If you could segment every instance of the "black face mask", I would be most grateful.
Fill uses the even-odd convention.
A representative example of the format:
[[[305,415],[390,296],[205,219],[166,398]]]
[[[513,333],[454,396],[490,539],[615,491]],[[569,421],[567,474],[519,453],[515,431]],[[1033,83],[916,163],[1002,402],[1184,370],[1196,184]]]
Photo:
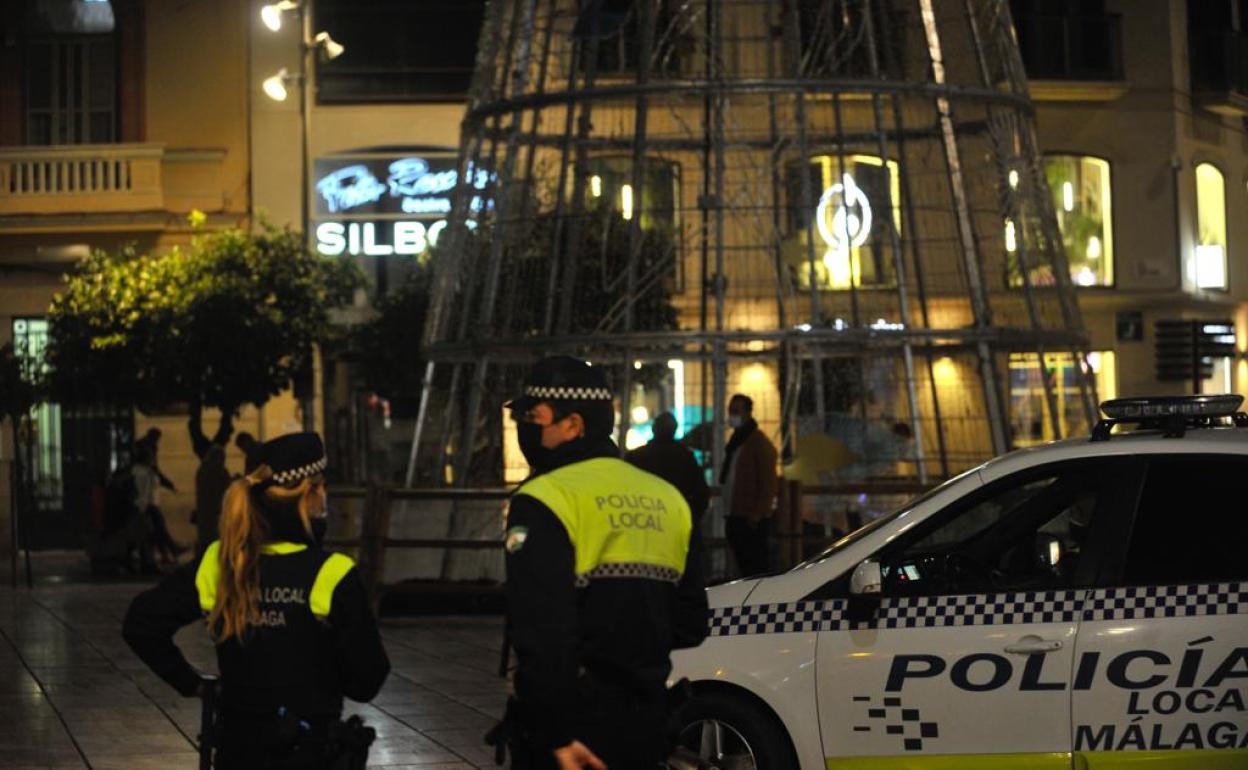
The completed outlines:
[[[552,450],[542,446],[542,426],[527,422],[517,422],[518,441],[521,451],[532,470],[540,472],[548,467],[551,460]]]
[[[310,519],[311,533],[314,542],[318,547],[322,545],[328,528],[328,515]]]

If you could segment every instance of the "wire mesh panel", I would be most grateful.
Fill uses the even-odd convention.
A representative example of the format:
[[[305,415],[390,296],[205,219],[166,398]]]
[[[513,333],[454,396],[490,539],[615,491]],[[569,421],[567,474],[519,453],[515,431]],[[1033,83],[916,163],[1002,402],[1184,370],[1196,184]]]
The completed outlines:
[[[673,411],[688,442],[717,468],[724,441],[723,408],[733,392],[752,396],[759,425],[780,445],[791,472],[814,483],[900,476],[925,481],[947,476],[1016,445],[1019,424],[1050,439],[1087,430],[1094,403],[1081,320],[1036,144],[1026,86],[1006,2],[985,0],[503,0],[488,7],[463,135],[457,201],[435,257],[434,295],[424,341],[430,361],[413,459],[418,478],[439,483],[491,484],[519,473],[502,407],[533,359],[555,353],[579,355],[606,369],[619,396],[620,442],[630,446],[645,440],[656,412]],[[1010,375],[1033,361],[1037,387],[1009,387]]]

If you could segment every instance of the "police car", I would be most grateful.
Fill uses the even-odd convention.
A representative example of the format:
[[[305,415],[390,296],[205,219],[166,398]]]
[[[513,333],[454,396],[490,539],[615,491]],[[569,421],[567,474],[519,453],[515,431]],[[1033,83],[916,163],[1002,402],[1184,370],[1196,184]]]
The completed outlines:
[[[1093,436],[1014,452],[965,473],[835,543],[825,553],[782,574],[711,588],[711,635],[700,648],[673,654],[674,677],[692,680],[694,695],[681,712],[681,744],[673,767],[858,770],[954,768],[1225,770],[1248,768],[1248,418],[1238,412],[1240,396],[1198,396],[1108,401]],[[1131,423],[1139,429],[1113,432],[1114,425]]]

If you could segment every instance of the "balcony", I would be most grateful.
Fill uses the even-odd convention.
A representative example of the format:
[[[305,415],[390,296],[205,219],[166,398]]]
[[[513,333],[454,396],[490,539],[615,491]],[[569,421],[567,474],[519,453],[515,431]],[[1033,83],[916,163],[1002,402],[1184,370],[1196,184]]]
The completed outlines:
[[[1192,30],[1190,34],[1190,62],[1193,99],[1198,106],[1219,114],[1239,117],[1248,116],[1248,34],[1218,30]]]
[[[1087,16],[1020,14],[1015,17],[1015,30],[1033,98],[1038,101],[1108,101],[1119,98],[1126,93],[1127,87],[1124,77],[1120,16],[1115,14]]]
[[[0,148],[0,215],[92,214],[155,211],[164,209],[165,199],[162,182],[162,160],[165,153],[162,145],[136,144],[102,145],[31,146]]]

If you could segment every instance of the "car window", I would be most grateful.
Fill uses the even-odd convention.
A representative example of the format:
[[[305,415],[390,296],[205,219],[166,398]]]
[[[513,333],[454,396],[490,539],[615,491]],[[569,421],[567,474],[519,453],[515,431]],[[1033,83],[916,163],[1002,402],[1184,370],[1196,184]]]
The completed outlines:
[[[1124,577],[1126,584],[1138,585],[1190,583],[1248,579],[1248,514],[1245,510],[1244,480],[1248,477],[1248,459],[1217,457],[1184,457],[1153,460],[1149,465],[1128,547]]]
[[[935,517],[884,555],[881,563],[887,595],[913,595],[1038,590],[1072,587],[1087,579],[1079,568],[1092,519],[1104,497],[1105,477],[1088,469],[1071,469],[999,482],[947,513]]]
[[[902,515],[922,505],[930,499],[945,492],[950,486],[961,482],[964,477],[977,471],[973,470],[958,475],[927,491],[898,508],[867,523],[834,542],[824,550],[800,563],[793,570],[797,570],[827,558],[858,542],[875,531],[890,523]]]

